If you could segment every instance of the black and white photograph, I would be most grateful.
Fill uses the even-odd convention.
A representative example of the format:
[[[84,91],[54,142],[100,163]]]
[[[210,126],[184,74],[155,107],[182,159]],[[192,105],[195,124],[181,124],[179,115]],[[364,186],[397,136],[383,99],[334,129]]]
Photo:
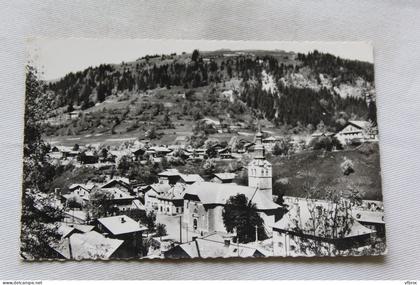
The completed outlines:
[[[377,256],[387,253],[382,189],[373,51],[368,42],[311,42],[133,39],[31,38],[26,41],[26,69],[20,255],[22,260],[80,260],[300,257]]]

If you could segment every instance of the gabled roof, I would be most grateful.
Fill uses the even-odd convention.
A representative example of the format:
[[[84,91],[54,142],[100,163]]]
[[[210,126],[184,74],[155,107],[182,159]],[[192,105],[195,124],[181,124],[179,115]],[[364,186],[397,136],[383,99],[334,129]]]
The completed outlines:
[[[180,176],[181,173],[176,169],[168,169],[158,174],[158,176],[173,177]]]
[[[150,147],[148,150],[148,151],[163,152],[167,153],[172,152],[172,150],[167,148],[168,147],[152,146],[154,147]]]
[[[236,174],[234,173],[216,173],[213,175],[221,180],[231,180],[235,178],[236,176]]]
[[[197,182],[187,187],[184,195],[184,199],[187,199],[187,195],[197,196],[203,204],[212,204],[225,205],[228,199],[232,196],[239,194],[243,194],[247,197],[248,201],[250,200],[256,204],[257,209],[261,210],[265,210],[276,209],[281,207],[268,198],[255,188],[246,186],[242,186],[232,183],[223,184],[219,183],[205,182]]]
[[[68,225],[64,223],[60,223],[57,229],[57,233],[62,237],[60,238],[66,238],[69,236],[70,236],[75,233],[82,233],[82,231],[80,231],[74,227],[68,226]]]
[[[56,245],[52,246],[54,250],[67,259],[93,259],[91,258],[107,259],[123,244],[124,240],[113,239],[104,237],[103,235],[95,231],[91,231],[86,233],[77,233],[73,234],[68,238],[63,239]]]
[[[130,182],[128,178],[118,177],[119,178],[114,178],[110,180],[101,186],[101,188],[110,188],[114,187],[112,185],[118,184],[128,189],[130,184]]]
[[[103,190],[107,192],[111,195],[111,199],[114,200],[130,199],[134,199],[135,197],[127,193],[127,192],[115,187],[111,188],[103,188]]]
[[[74,183],[69,186],[69,190],[73,190],[73,189],[81,187],[82,188],[88,191],[92,190],[95,186],[95,184],[91,183],[82,184]]]
[[[98,219],[99,224],[100,223],[105,227],[114,235],[118,235],[137,232],[147,230],[147,227],[141,225],[137,222],[129,217],[125,215],[118,215],[120,216],[115,216],[102,218]]]
[[[168,191],[171,187],[169,184],[163,183],[157,183],[150,185],[150,188],[154,190],[156,193],[160,194]]]
[[[167,191],[160,194],[158,197],[162,199],[171,200],[179,200],[183,199],[183,197],[185,189],[185,185],[178,183],[177,183]]]
[[[145,210],[145,206],[142,204],[140,200],[136,199],[132,201],[131,209]]]
[[[351,120],[349,121],[348,122],[348,123],[353,125],[361,129],[364,129],[367,125],[368,127],[369,122],[368,121],[360,120]]]
[[[181,179],[187,183],[191,183],[204,181],[204,180],[200,175],[196,174],[180,174]]]

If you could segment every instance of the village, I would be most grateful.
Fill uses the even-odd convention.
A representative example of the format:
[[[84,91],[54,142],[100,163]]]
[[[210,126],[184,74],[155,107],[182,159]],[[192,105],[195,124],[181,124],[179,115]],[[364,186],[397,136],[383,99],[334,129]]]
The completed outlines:
[[[386,234],[382,201],[372,200],[360,200],[356,202],[347,197],[331,200],[289,196],[279,197],[273,193],[273,165],[265,158],[284,142],[283,137],[266,135],[259,127],[252,141],[240,141],[233,136],[228,144],[212,143],[199,148],[193,148],[184,136],[178,136],[173,145],[154,145],[150,140],[136,141],[118,148],[107,146],[78,145],[70,146],[52,145],[48,154],[48,160],[55,165],[72,165],[77,168],[99,168],[120,165],[123,160],[135,161],[141,165],[156,164],[174,165],[181,156],[184,161],[205,161],[228,162],[241,160],[245,156],[251,159],[242,167],[247,174],[244,185],[238,185],[236,171],[213,172],[204,176],[197,173],[186,173],[174,167],[162,169],[154,183],[147,183],[131,180],[123,175],[105,175],[103,181],[81,181],[68,185],[67,189],[56,189],[50,194],[38,193],[34,200],[47,202],[48,206],[58,208],[64,212],[64,218],[55,226],[60,239],[50,245],[55,257],[60,259],[163,258],[232,257],[308,256],[317,255],[375,254],[378,241],[383,239]],[[335,138],[341,145],[377,143],[377,131],[373,131],[368,121],[350,121],[337,133],[318,130],[311,135],[310,140],[321,141],[325,138]],[[227,204],[239,196],[244,197],[250,208],[257,213],[257,220],[244,238],[240,228],[226,221]],[[296,153],[308,148],[309,140],[305,142],[290,140],[290,144]],[[334,144],[332,151],[341,151]]]

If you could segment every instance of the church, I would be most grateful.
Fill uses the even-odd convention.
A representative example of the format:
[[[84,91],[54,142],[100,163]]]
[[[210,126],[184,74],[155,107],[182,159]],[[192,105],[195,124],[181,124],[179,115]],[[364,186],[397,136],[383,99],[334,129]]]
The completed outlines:
[[[272,227],[276,221],[276,217],[281,213],[281,207],[273,202],[272,189],[272,164],[265,159],[265,150],[262,141],[262,133],[259,131],[256,135],[255,155],[253,159],[248,165],[248,186],[243,186],[232,183],[196,182],[185,189],[184,200],[184,208],[183,221],[188,227],[188,231],[194,231],[201,234],[216,232],[226,233],[222,215],[224,206],[229,198],[238,194],[244,194],[248,200],[256,205],[258,213],[264,221],[265,228],[268,235],[272,235]]]

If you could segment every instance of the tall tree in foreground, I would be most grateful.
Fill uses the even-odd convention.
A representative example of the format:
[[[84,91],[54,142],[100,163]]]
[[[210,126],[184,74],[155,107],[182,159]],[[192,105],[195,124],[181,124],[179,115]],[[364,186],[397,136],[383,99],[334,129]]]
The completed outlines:
[[[255,241],[256,237],[256,228],[258,233],[258,240],[263,240],[268,238],[265,232],[263,219],[259,215],[255,204],[248,201],[247,197],[243,194],[238,194],[235,196],[231,196],[227,202],[222,213],[223,221],[227,231],[230,233],[236,231],[238,239],[240,243],[246,243],[250,242]]]
[[[47,97],[42,91],[42,83],[38,80],[36,71],[33,67],[27,66],[25,109],[24,144],[22,196],[21,235],[21,256],[27,259],[40,259],[53,257],[53,253],[49,245],[58,239],[55,222],[62,218],[62,212],[57,205],[52,202],[51,195],[46,194],[46,185],[49,175],[45,175],[49,165],[45,158],[48,148],[41,138],[41,123],[47,113],[49,101]]]

